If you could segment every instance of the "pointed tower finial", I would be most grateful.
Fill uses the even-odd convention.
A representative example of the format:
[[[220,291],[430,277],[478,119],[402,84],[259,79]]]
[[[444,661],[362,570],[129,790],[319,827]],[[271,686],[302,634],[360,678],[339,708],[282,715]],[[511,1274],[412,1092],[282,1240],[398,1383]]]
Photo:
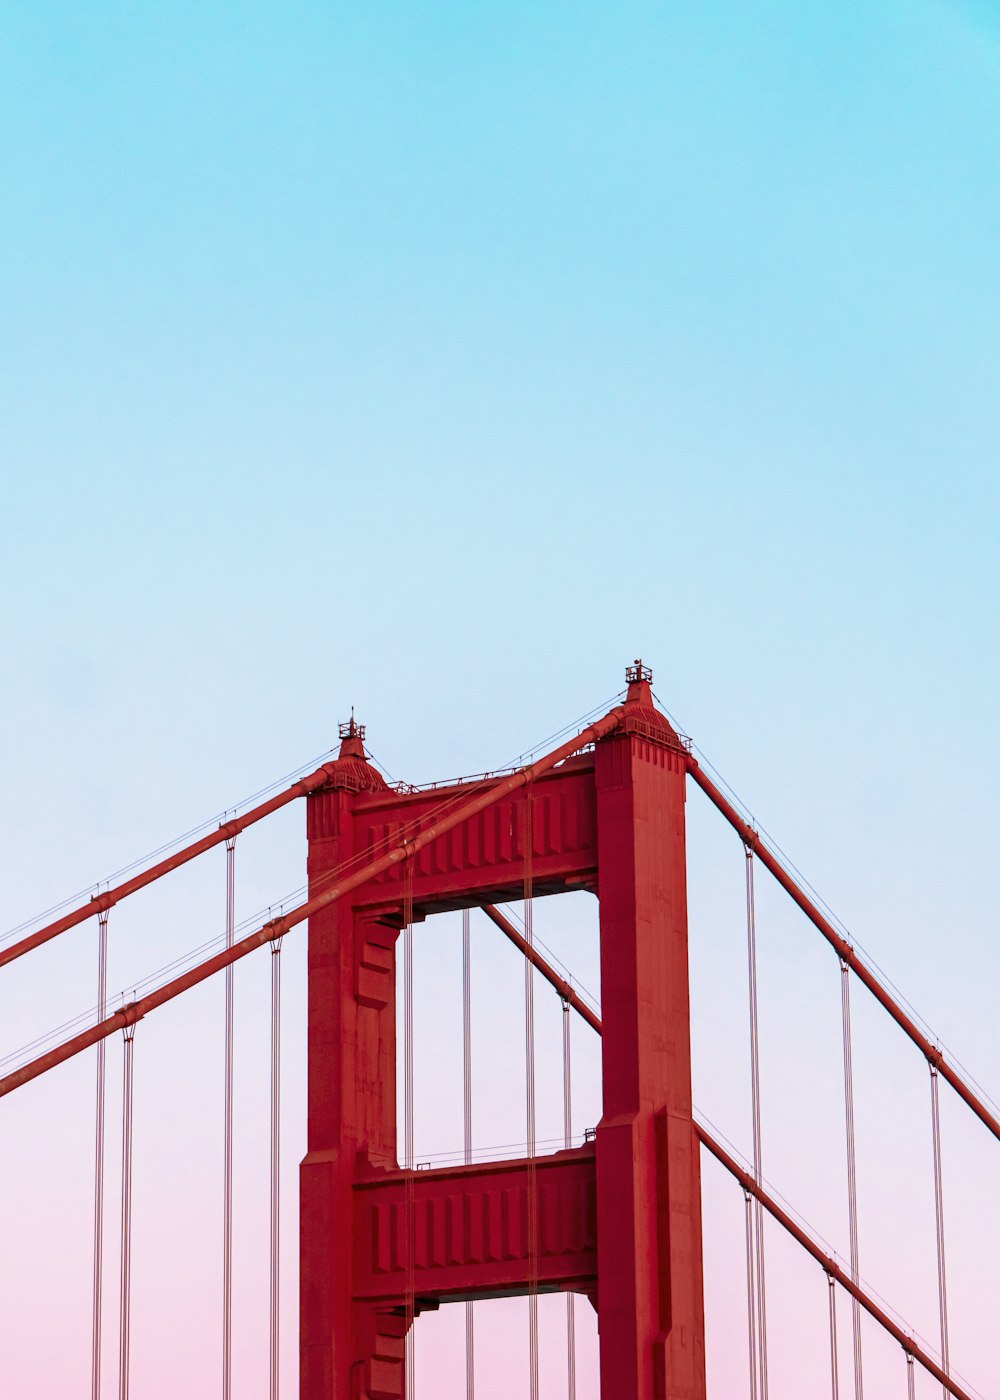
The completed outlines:
[[[354,709],[352,705],[350,720],[339,724],[339,736],[341,740],[340,757],[365,757],[364,750],[365,726],[357,723],[355,717]]]
[[[626,704],[633,706],[637,705],[653,709],[654,704],[651,688],[653,675],[651,667],[644,664],[641,658],[636,658],[632,664],[626,667],[626,677],[628,685]]]

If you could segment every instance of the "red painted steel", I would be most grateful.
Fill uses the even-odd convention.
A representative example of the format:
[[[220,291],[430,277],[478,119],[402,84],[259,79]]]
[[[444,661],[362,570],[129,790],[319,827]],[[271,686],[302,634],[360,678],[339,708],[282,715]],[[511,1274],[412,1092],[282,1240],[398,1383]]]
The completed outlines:
[[[411,1274],[418,1310],[448,1302],[528,1292],[530,1270],[528,1221],[529,1161],[518,1160],[413,1172],[373,1170],[367,1179],[360,1175],[354,1186],[354,1297],[387,1307],[402,1307],[406,1289],[407,1227],[412,1212],[413,1253]],[[534,1160],[541,1225],[537,1265],[539,1291],[573,1290],[595,1294],[597,1283],[596,1193],[593,1144]]]
[[[702,770],[653,702],[647,670],[636,663],[625,703],[538,761],[505,777],[417,792],[390,791],[364,757],[362,729],[345,727],[339,757],[247,813],[0,952],[0,966],[64,932],[303,795],[307,798],[310,894],[298,907],[0,1080],[0,1097],[163,1004],[309,919],[309,1133],[301,1174],[301,1394],[304,1400],[404,1400],[406,1335],[411,1316],[447,1302],[556,1290],[585,1293],[599,1312],[602,1396],[623,1400],[705,1400],[699,1145],[703,1144],[860,1305],[957,1400],[972,1400],[692,1116],[687,952],[685,778],[689,774],[857,976],[998,1139],[1000,1122],[922,1032]],[[400,1170],[396,1140],[395,945],[403,920],[474,905],[484,911],[565,1000],[602,1036],[604,1111],[593,1142],[546,1157],[419,1171]],[[603,1019],[594,1013],[492,903],[522,896],[528,868],[536,895],[586,888],[600,898]]]
[[[695,759],[688,755],[688,769],[693,779],[763,864],[865,986],[927,1059],[928,1063],[938,1071],[995,1137],[1000,1141],[1000,1121],[957,1071],[946,1060],[942,1050],[928,1039],[898,1002],[859,958],[848,941],[843,938],[791,876],[755,830],[741,816],[706,774]]]
[[[586,1292],[600,1312],[602,1395],[620,1400],[705,1400],[699,1149],[691,1115],[684,823],[686,753],[677,735],[653,706],[647,679],[631,684],[627,701],[571,746],[594,740],[596,750],[510,779],[463,803],[464,787],[406,794],[388,790],[375,770],[349,788],[333,781],[308,799],[310,889],[322,890],[344,863],[369,859],[367,879],[352,882],[350,899],[310,898],[308,1151],[301,1168],[300,1393],[304,1400],[404,1400],[405,1334],[410,1313],[446,1300],[530,1291],[531,1283]],[[400,1171],[396,1135],[396,942],[405,918],[521,897],[529,858],[534,894],[589,888],[601,901],[605,1110],[594,1147],[519,1164],[491,1164],[432,1173]],[[539,1253],[531,1257],[525,1232],[532,1179],[538,1191]],[[422,835],[391,863],[377,855],[417,822]],[[505,1184],[484,1216],[490,1181]],[[458,803],[468,820],[441,820]],[[558,989],[572,991],[544,965]],[[531,781],[530,802],[516,790]]]
[[[686,890],[685,798],[686,754],[676,733],[653,706],[648,680],[631,683],[622,726],[596,749],[595,781],[597,808],[601,942],[603,1117],[597,1131],[599,1278],[602,1396],[668,1400],[703,1400],[705,1395],[704,1328],[701,1234],[700,1152],[692,1120]]]
[[[0,1079],[1,1097],[103,1040],[115,1032],[142,1019],[147,1014],[233,963],[237,959],[220,955],[225,960],[219,963],[213,958],[164,985],[155,992],[124,1007],[80,1034]],[[533,946],[530,951],[531,963],[580,1016],[600,1035],[601,1021],[592,1010],[538,952]],[[483,909],[525,955],[529,957],[529,946],[526,941],[498,910],[487,904]],[[237,956],[241,957],[277,937],[269,923],[249,937]]]
[[[928,1353],[897,1325],[878,1303],[837,1264],[756,1181],[752,1173],[745,1170],[702,1125],[695,1123],[695,1130],[701,1142],[734,1176],[824,1268],[830,1277],[840,1283],[892,1336],[959,1400],[973,1400],[957,1382],[948,1377]],[[533,963],[539,971],[561,995],[568,985],[535,950],[531,949]],[[498,911],[486,907],[485,911],[527,957],[529,952],[527,943]],[[588,1022],[598,1034],[602,1034],[602,1022],[578,999],[575,1003],[564,997]]]
[[[506,792],[496,793],[496,779],[404,794],[384,788],[360,796],[353,809],[354,851],[378,852],[412,826],[441,825],[435,814],[471,793],[496,794],[459,824],[451,823],[449,839],[436,839],[409,854],[406,877],[413,900],[426,914],[465,907],[486,900],[493,903],[523,898],[524,878],[523,862],[525,807],[517,792],[525,780],[511,784]],[[597,859],[594,805],[587,800],[592,760],[584,755],[567,760],[556,773],[533,785],[534,845],[532,888],[536,895],[555,893],[571,887],[594,885]],[[330,838],[338,809],[332,787],[307,804],[309,842]],[[365,900],[370,904],[401,902],[404,872],[399,862],[373,879]],[[583,735],[568,745],[570,754],[588,742]],[[533,764],[534,777],[543,776]],[[606,718],[617,720],[618,710]]]
[[[756,1181],[752,1173],[746,1171],[700,1123],[695,1127],[699,1139],[750,1195],[757,1199],[794,1239],[900,1344],[908,1355],[912,1355],[957,1400],[976,1400],[953,1378],[948,1376],[926,1351],[892,1319],[874,1299],[842,1269],[833,1257],[825,1253],[820,1246]]]

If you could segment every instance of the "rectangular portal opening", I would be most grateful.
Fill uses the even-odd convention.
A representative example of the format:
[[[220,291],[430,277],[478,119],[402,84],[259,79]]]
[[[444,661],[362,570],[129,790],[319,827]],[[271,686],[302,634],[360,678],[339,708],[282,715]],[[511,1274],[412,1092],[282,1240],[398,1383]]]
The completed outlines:
[[[599,1352],[597,1316],[587,1296],[548,1292],[537,1297],[539,1346],[538,1363],[540,1393],[552,1400],[570,1394],[570,1324],[572,1328],[576,1400],[599,1400]],[[516,1400],[530,1395],[529,1326],[529,1303],[526,1296],[475,1301],[471,1306],[471,1349],[474,1400]],[[419,1314],[413,1328],[414,1367],[417,1395],[432,1400],[466,1400],[469,1394],[467,1364],[468,1316],[465,1302],[443,1304],[437,1311]]]
[[[468,1152],[471,1163],[507,1160],[528,1156],[528,1092],[526,1022],[526,959],[479,907],[468,910],[469,1062],[466,1066],[464,967],[465,921],[462,910],[433,915],[412,925],[412,1019],[413,1165],[421,1170],[460,1165]],[[562,998],[536,969],[531,974],[534,1021],[534,1132],[536,1156],[545,1156],[583,1143],[595,1130],[602,1110],[600,1037],[574,1009],[565,1014]],[[583,891],[533,899],[529,910],[520,900],[499,908],[522,936],[530,920],[537,951],[598,1015],[600,1008],[600,966],[597,899]],[[397,943],[396,974],[397,1068],[397,1125],[400,1166],[406,1166],[406,930]],[[467,1083],[471,1100],[471,1140],[467,1142],[465,1113]]]

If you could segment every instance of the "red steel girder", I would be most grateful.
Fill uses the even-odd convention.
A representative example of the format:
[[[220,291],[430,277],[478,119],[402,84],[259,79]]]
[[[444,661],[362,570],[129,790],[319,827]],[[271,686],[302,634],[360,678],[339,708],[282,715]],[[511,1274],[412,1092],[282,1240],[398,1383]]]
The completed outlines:
[[[591,1145],[537,1158],[412,1171],[377,1172],[354,1183],[355,1213],[354,1298],[384,1307],[404,1306],[408,1285],[419,1302],[443,1302],[527,1293],[532,1276],[539,1291],[574,1290],[596,1296],[597,1280],[595,1147]],[[536,1256],[532,1262],[529,1246],[529,1192],[537,1191],[539,1225]],[[412,1263],[407,1271],[407,1221],[413,1236]]]

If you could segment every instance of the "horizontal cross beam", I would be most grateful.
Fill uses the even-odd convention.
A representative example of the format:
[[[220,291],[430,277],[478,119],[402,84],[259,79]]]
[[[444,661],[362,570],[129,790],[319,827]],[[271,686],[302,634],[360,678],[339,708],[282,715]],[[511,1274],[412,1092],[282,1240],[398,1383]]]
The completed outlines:
[[[594,1144],[542,1157],[438,1169],[382,1172],[355,1183],[355,1299],[384,1306],[404,1306],[408,1295],[425,1304],[528,1293],[533,1287],[540,1291],[574,1290],[597,1297],[596,1176]]]

